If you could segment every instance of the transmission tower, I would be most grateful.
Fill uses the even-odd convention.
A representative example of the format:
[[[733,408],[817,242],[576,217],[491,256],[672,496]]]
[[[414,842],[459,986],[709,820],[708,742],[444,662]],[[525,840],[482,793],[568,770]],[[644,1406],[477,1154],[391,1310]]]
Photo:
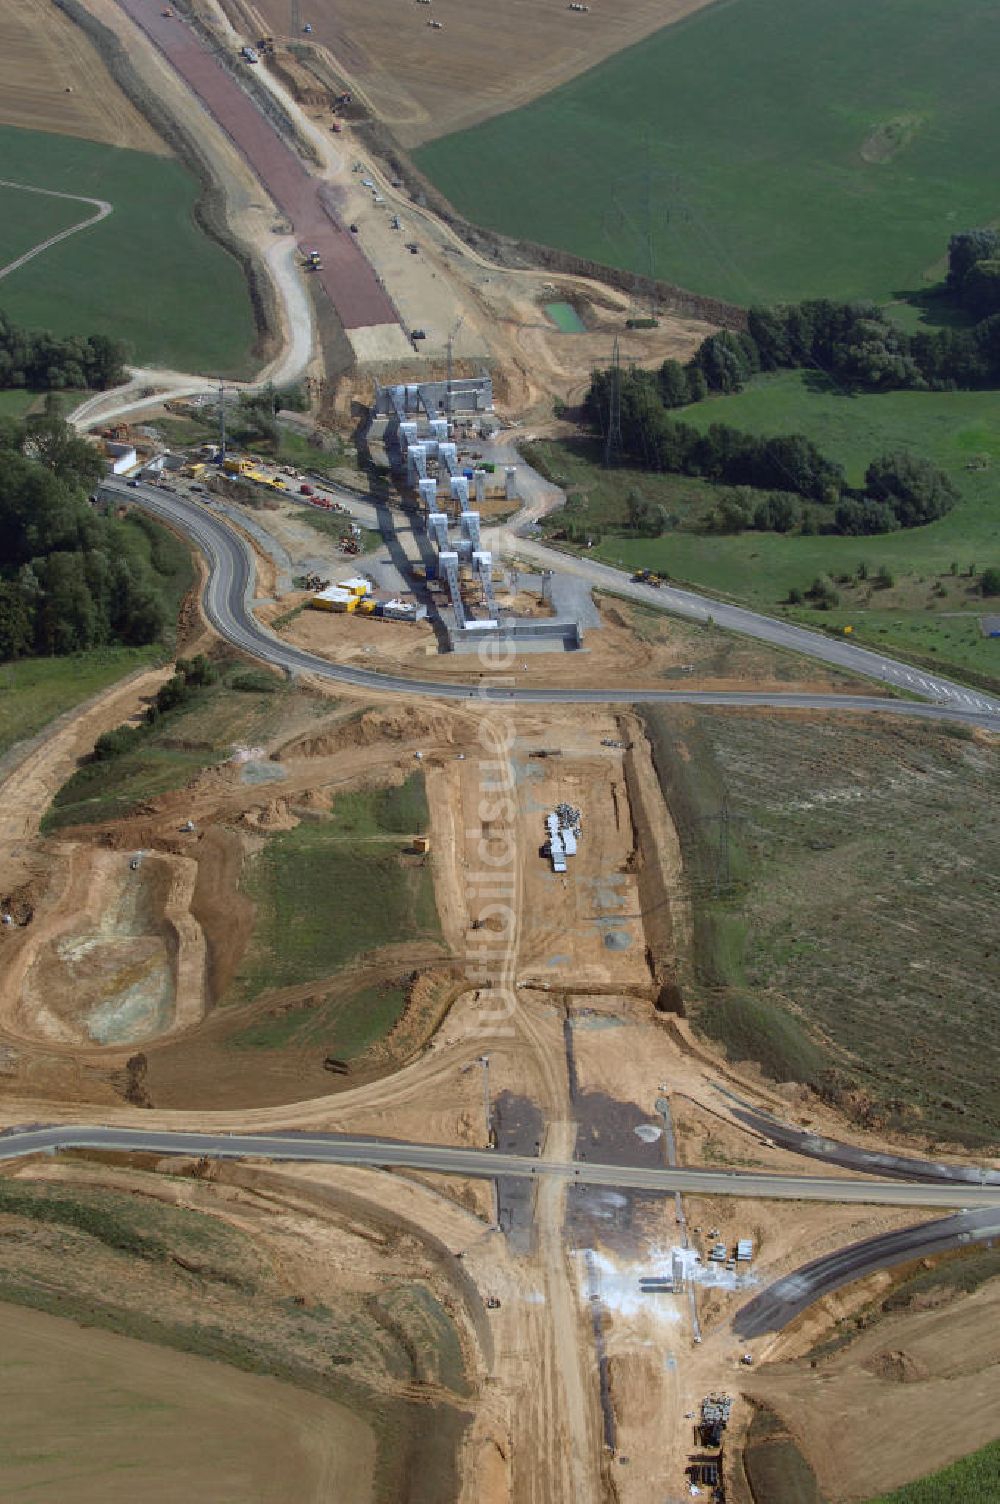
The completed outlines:
[[[747,817],[742,815],[733,815],[730,809],[728,794],[723,794],[721,805],[718,812],[700,817],[705,823],[718,823],[718,838],[716,846],[715,872],[713,882],[713,897],[717,899],[730,891],[732,883],[731,846],[731,831],[733,824],[743,823]]]
[[[221,467],[226,459],[226,431],[225,408],[225,386],[220,380],[219,387],[218,412],[219,420],[219,452],[218,462]]]
[[[609,400],[609,412],[605,443],[604,464],[609,468],[622,458],[623,444],[621,428],[621,380],[619,339],[616,335],[613,346]]]

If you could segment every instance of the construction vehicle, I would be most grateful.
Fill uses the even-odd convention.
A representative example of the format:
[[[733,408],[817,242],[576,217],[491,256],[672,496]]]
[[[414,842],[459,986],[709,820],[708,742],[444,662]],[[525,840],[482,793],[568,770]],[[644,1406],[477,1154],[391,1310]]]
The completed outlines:
[[[223,470],[226,474],[235,475],[241,475],[250,473],[253,468],[252,462],[246,458],[236,456],[226,457],[223,463]]]
[[[310,250],[305,253],[305,269],[309,271],[317,271],[322,269],[321,253],[317,250]]]

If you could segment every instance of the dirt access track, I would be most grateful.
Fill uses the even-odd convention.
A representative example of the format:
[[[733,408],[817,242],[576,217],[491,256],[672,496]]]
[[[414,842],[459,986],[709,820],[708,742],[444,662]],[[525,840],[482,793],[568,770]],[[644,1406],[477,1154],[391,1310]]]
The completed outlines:
[[[292,224],[301,246],[320,250],[324,268],[314,274],[330,298],[344,327],[349,330],[398,322],[396,311],[374,272],[334,213],[319,181],[310,176],[303,163],[198,34],[175,13],[165,15],[146,0],[121,0],[123,10],[148,34],[210,114],[218,121],[253,170],[261,185]]]
[[[655,31],[701,9],[710,0],[592,0],[587,13],[571,12],[565,0],[509,0],[500,8],[485,0],[433,0],[433,10],[409,0],[315,0],[301,13],[313,27],[312,40],[328,49],[343,76],[405,147],[412,147],[528,103]],[[286,36],[290,13],[284,0],[263,0],[254,8],[266,21],[265,31]],[[431,17],[440,23],[440,31],[427,25]]]

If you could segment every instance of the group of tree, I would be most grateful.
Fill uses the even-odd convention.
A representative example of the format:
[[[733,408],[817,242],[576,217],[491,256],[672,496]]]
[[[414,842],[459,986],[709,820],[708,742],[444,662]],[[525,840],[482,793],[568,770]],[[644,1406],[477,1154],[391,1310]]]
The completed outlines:
[[[949,246],[949,265],[947,282],[950,292],[975,319],[984,320],[1000,313],[1000,230],[983,228],[966,231],[952,236]]]
[[[240,394],[236,411],[230,421],[230,433],[235,440],[245,445],[266,444],[276,451],[280,445],[280,432],[277,415],[281,410],[304,411],[308,406],[308,398],[300,386],[278,389],[269,383],[258,391]]]
[[[663,407],[679,408],[700,400],[709,393],[729,394],[740,391],[753,375],[784,369],[813,369],[848,390],[944,390],[990,388],[1000,385],[1000,230],[976,229],[954,234],[949,244],[948,294],[976,321],[971,327],[930,329],[910,334],[896,326],[880,306],[867,302],[844,303],[824,299],[749,309],[745,331],[723,330],[707,337],[686,365],[667,359],[659,370],[657,384]]]
[[[176,661],[174,674],[160,688],[146,710],[143,721],[137,725],[125,723],[97,737],[91,759],[96,762],[108,761],[121,756],[143,742],[150,728],[156,726],[163,716],[188,704],[203,688],[216,682],[217,673],[211,662],[203,655],[199,654],[189,660],[181,658]]]
[[[627,458],[639,468],[698,477],[732,489],[722,492],[710,524],[718,531],[731,532],[749,528],[786,533],[796,528],[862,535],[921,525],[945,514],[955,503],[958,494],[948,477],[931,463],[900,451],[883,455],[869,465],[862,490],[848,486],[841,466],[824,456],[810,440],[799,434],[759,437],[723,424],[711,424],[704,432],[670,415],[661,398],[661,371],[595,371],[587,401],[594,426],[603,427],[610,402],[612,381],[618,384],[622,441]],[[639,499],[629,503],[629,524],[634,531],[655,535],[663,532],[668,521],[666,512]]]
[[[112,643],[143,644],[156,640],[165,628],[165,614],[157,575],[150,563],[156,552],[134,527],[98,510],[88,501],[88,493],[104,473],[104,458],[54,412],[25,420],[0,422],[0,661],[32,655],[59,655]],[[139,527],[153,535],[153,526],[138,518]]]
[[[38,391],[49,391],[79,389],[104,389],[126,380],[125,348],[121,343],[103,335],[57,337],[47,332],[20,329],[0,311],[0,389],[23,388]]]

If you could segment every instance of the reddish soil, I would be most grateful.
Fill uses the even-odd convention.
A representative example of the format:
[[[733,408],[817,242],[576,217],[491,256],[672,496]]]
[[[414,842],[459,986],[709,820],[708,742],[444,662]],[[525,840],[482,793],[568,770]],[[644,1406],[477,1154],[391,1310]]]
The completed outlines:
[[[324,268],[314,276],[329,296],[345,329],[399,322],[394,306],[359,249],[339,222],[330,201],[330,190],[309,175],[305,166],[198,35],[174,13],[167,18],[145,0],[122,0],[123,8],[153,40],[199,100],[225,130],[279,209],[288,217],[302,243],[321,252]]]

